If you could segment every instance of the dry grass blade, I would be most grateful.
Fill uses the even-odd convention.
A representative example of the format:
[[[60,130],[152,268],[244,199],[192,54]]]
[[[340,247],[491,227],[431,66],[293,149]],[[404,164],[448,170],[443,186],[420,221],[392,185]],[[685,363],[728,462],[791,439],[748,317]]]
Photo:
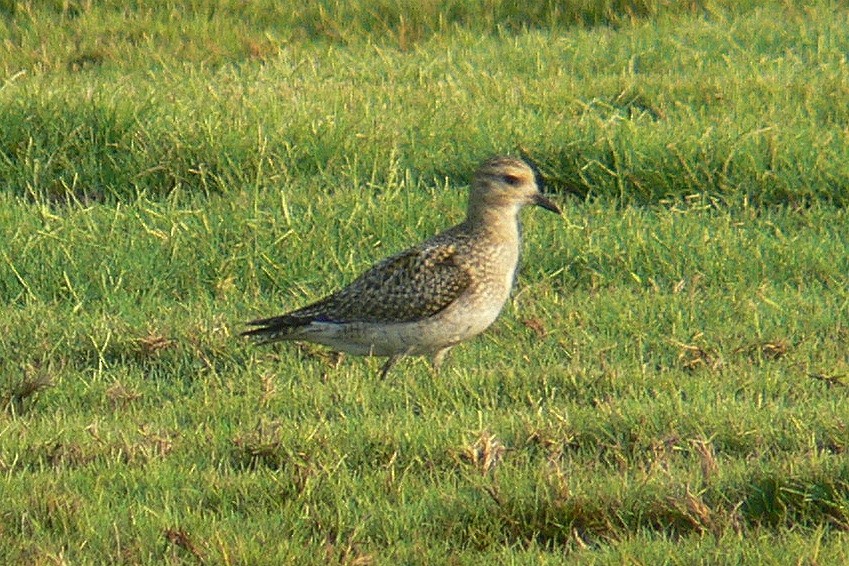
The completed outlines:
[[[786,356],[790,349],[790,345],[788,341],[779,338],[779,340],[769,341],[739,347],[734,350],[735,353],[742,353],[752,358],[761,357],[768,360],[777,360]]]
[[[164,336],[154,332],[150,332],[147,336],[141,338],[136,341],[139,347],[139,353],[144,357],[152,357],[158,354],[163,350],[172,347],[175,343],[174,341]]]
[[[524,319],[523,322],[524,326],[534,332],[537,338],[543,338],[547,336],[548,332],[543,322],[538,318]]]
[[[844,381],[845,375],[842,374],[830,375],[816,372],[818,373],[808,373],[807,376],[812,379],[823,382],[829,387],[837,386],[840,387],[847,387],[848,384]]]
[[[205,563],[205,559],[203,553],[191,539],[188,533],[184,529],[178,528],[167,528],[163,534],[166,540],[171,544],[188,552],[200,563]]]
[[[698,532],[715,532],[717,526],[714,512],[705,502],[700,494],[695,494],[691,491],[689,486],[687,486],[684,496],[679,498],[669,498],[669,504],[680,513],[683,519],[690,523],[691,527]]]
[[[695,344],[688,344],[672,340],[670,342],[675,346],[679,348],[678,360],[682,368],[687,371],[695,371],[702,368],[713,370],[717,369],[722,364],[722,360],[717,353]],[[698,339],[699,335],[693,339]]]
[[[691,447],[698,456],[703,480],[705,484],[708,484],[719,468],[716,458],[715,451],[712,442],[707,439],[694,439],[690,441]]]
[[[507,449],[494,435],[487,431],[482,431],[474,443],[467,447],[460,456],[462,460],[470,464],[483,474],[491,472],[502,460]]]
[[[51,363],[44,368],[31,365],[24,369],[24,376],[17,383],[13,383],[5,393],[0,394],[0,403],[4,411],[16,415],[23,415],[31,406],[31,401],[42,391],[55,386],[54,374],[62,368],[54,370]]]
[[[328,562],[350,566],[369,566],[375,563],[375,556],[364,552],[360,547],[361,546],[352,539],[356,538],[351,534],[344,543],[336,542],[333,536],[328,536],[324,549],[325,556]]]
[[[115,381],[106,391],[107,398],[112,409],[124,408],[131,404],[143,396],[134,389],[127,387],[119,381]]]

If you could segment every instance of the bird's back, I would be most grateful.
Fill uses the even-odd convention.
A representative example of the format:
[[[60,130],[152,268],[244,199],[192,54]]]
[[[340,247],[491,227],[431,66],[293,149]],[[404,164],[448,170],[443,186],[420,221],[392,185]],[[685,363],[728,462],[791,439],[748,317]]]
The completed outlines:
[[[425,319],[438,313],[454,302],[471,287],[473,275],[469,267],[468,256],[473,247],[468,234],[457,226],[414,247],[389,257],[376,264],[344,288],[311,304],[281,316],[251,321],[250,325],[259,327],[245,334],[263,336],[271,340],[287,339],[287,331],[296,339],[299,328],[314,322],[339,324],[354,323],[404,323]]]

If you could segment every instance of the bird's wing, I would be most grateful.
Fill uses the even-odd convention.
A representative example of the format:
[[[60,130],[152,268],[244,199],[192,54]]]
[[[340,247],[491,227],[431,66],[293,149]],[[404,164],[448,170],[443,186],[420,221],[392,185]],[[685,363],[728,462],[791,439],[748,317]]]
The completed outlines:
[[[383,260],[364,273],[348,286],[317,302],[284,315],[250,322],[252,326],[294,327],[316,322],[344,323],[349,322],[409,322],[429,317],[441,311],[455,300],[469,287],[471,279],[467,270],[456,261],[457,248],[451,244],[437,244],[431,243],[401,253]],[[262,328],[248,333],[259,333]]]

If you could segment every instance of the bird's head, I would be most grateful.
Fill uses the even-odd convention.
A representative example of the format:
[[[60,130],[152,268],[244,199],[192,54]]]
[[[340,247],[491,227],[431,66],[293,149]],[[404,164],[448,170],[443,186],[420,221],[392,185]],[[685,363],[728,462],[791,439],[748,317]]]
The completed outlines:
[[[541,192],[535,172],[526,162],[512,157],[498,156],[485,161],[477,170],[475,174],[470,197],[470,207],[476,207],[480,206],[485,208],[500,207],[514,208],[517,212],[524,205],[536,205],[558,214],[562,211],[557,206]]]

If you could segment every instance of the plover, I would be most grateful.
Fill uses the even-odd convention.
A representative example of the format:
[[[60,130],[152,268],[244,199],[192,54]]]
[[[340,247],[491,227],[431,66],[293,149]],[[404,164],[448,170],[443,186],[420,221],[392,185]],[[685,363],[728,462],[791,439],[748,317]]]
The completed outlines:
[[[495,321],[514,286],[520,253],[519,211],[523,206],[533,204],[559,214],[559,208],[541,192],[533,169],[524,161],[510,157],[498,156],[485,161],[476,171],[471,188],[466,219],[461,223],[411,248],[378,262],[347,286],[314,303],[282,315],[254,320],[246,324],[257,327],[242,333],[265,343],[295,340],[313,342],[345,353],[388,357],[379,374],[384,377],[400,357],[411,355],[430,355],[437,371],[450,348],[481,333]]]

